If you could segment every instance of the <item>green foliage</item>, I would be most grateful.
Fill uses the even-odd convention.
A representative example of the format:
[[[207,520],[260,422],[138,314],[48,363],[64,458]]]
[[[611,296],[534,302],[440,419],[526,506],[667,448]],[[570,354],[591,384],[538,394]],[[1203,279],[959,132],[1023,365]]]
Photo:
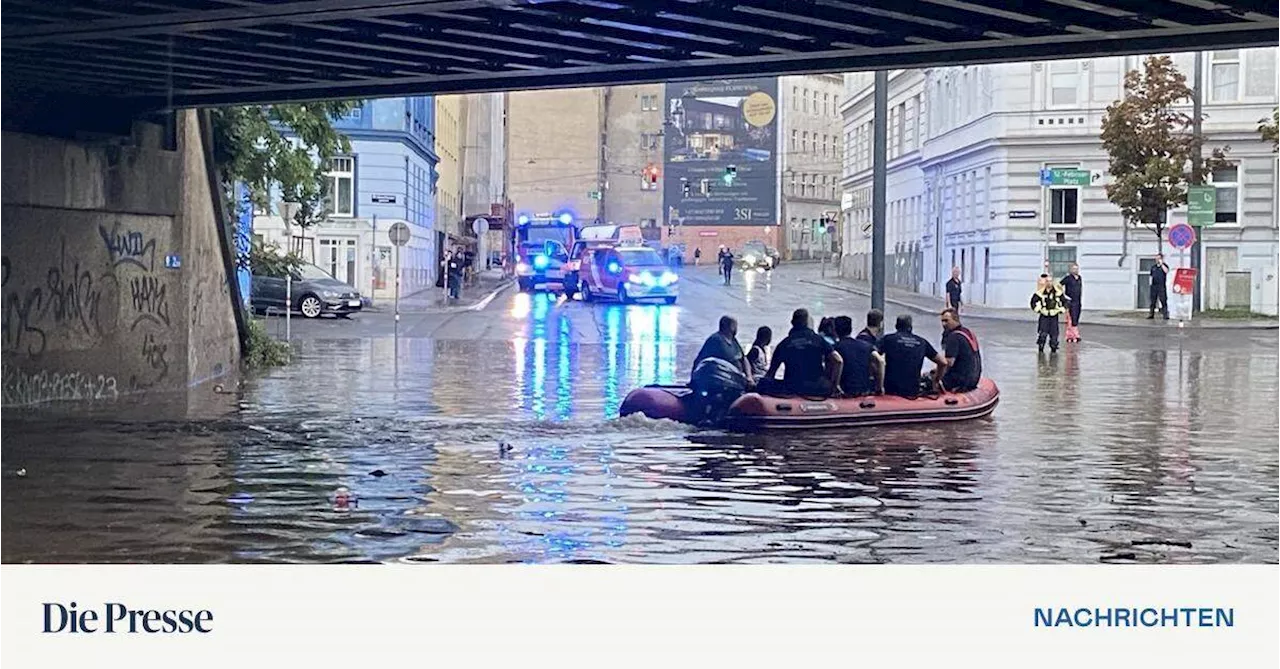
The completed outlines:
[[[271,186],[278,183],[283,200],[300,203],[299,210],[292,224],[307,227],[322,220],[326,215],[328,182],[324,175],[332,157],[351,151],[347,137],[332,127],[333,121],[346,115],[359,106],[360,101],[331,101],[263,106],[226,107],[213,110],[214,155],[229,193],[230,185],[238,181],[248,185],[252,207],[269,210]],[[281,133],[287,127],[295,137],[288,137]],[[240,203],[232,203],[232,213]]]
[[[287,343],[275,340],[268,333],[266,327],[262,321],[257,319],[248,319],[248,347],[243,356],[245,366],[249,369],[261,369],[284,365],[289,362],[291,355],[291,349]]]
[[[249,259],[250,267],[254,275],[278,278],[284,278],[291,272],[295,273],[306,261],[303,257],[296,253],[283,254],[278,245],[273,244],[267,245],[255,241],[250,250]]]
[[[1224,163],[1225,149],[1216,150],[1195,170],[1192,158],[1200,154],[1202,139],[1194,136],[1192,116],[1177,110],[1192,101],[1193,91],[1186,85],[1186,77],[1175,68],[1169,56],[1150,56],[1145,60],[1142,71],[1132,70],[1125,75],[1123,97],[1107,107],[1103,121],[1101,139],[1110,157],[1109,170],[1114,181],[1106,187],[1106,194],[1131,224],[1142,224],[1152,229],[1158,238],[1162,238],[1166,211],[1187,202],[1187,185],[1202,183],[1205,175]]]
[[[1264,141],[1270,141],[1273,145],[1273,151],[1280,151],[1280,108],[1274,109],[1270,119],[1264,118],[1259,120],[1258,131]]]

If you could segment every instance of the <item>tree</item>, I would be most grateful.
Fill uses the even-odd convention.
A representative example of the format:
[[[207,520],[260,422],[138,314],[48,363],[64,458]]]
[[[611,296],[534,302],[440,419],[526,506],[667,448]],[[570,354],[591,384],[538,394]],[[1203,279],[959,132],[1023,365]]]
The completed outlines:
[[[347,138],[333,127],[332,122],[348,114],[360,105],[360,101],[331,101],[323,102],[218,108],[212,111],[214,139],[214,158],[220,170],[233,215],[244,203],[234,203],[231,197],[234,182],[242,182],[248,187],[252,206],[269,210],[271,187],[278,184],[283,200],[300,203],[298,212],[291,223],[304,228],[322,220],[327,213],[328,183],[325,174],[332,156],[351,151]]]
[[[1274,110],[1270,119],[1263,118],[1259,120],[1258,131],[1264,141],[1270,141],[1273,145],[1273,151],[1280,151],[1280,107]]]
[[[1179,110],[1179,106],[1191,103],[1193,93],[1169,56],[1151,56],[1145,59],[1142,71],[1132,70],[1124,78],[1124,96],[1107,107],[1102,124],[1101,138],[1110,158],[1109,169],[1113,182],[1106,187],[1107,198],[1119,207],[1127,222],[1147,226],[1162,240],[1166,214],[1169,209],[1187,203],[1187,185],[1203,183],[1205,175],[1223,164],[1226,149],[1216,149],[1197,166],[1193,164],[1193,157],[1200,155],[1203,139],[1194,134],[1192,116]]]

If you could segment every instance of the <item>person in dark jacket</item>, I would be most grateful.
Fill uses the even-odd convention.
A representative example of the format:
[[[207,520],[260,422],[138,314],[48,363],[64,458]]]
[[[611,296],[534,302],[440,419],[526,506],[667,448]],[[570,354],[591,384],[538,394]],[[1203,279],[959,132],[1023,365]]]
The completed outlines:
[[[941,378],[941,387],[950,392],[967,392],[978,387],[982,373],[981,353],[976,335],[961,323],[959,313],[954,309],[945,309],[940,313],[941,322],[944,330],[941,353],[947,362]]]
[[[843,362],[833,346],[812,329],[812,321],[807,309],[796,309],[791,319],[792,327],[789,333],[775,349],[768,369],[758,388],[761,393],[775,395],[793,395],[825,397],[838,395]],[[779,366],[783,367],[784,375],[781,381],[775,381]]]
[[[856,339],[865,341],[873,346],[877,350],[879,350],[880,341],[884,335],[884,315],[882,311],[878,309],[871,309],[866,316],[866,327],[857,334]]]
[[[1170,267],[1164,262],[1162,254],[1157,254],[1155,263],[1150,270],[1150,306],[1148,319],[1154,319],[1157,302],[1159,303],[1162,316],[1167,321],[1169,317],[1167,299],[1167,278]]]
[[[849,316],[839,316],[834,319],[834,329],[838,338],[835,347],[844,364],[841,375],[840,387],[845,396],[857,396],[883,393],[884,377],[883,358],[875,351],[872,343],[852,336],[853,321]]]
[[[720,266],[724,281],[724,285],[728,286],[731,282],[731,276],[734,264],[734,254],[730,249],[726,248],[720,255]]]
[[[946,297],[945,307],[959,311],[962,303],[962,272],[960,267],[954,267],[952,270],[952,276],[947,282],[945,287]]]
[[[1082,306],[1082,280],[1079,273],[1079,265],[1073,262],[1069,267],[1068,273],[1061,281],[1065,295],[1069,301],[1068,306],[1068,328],[1079,328]]]
[[[1037,290],[1032,295],[1030,301],[1030,308],[1038,314],[1037,345],[1039,351],[1043,352],[1047,340],[1053,353],[1059,349],[1059,316],[1066,311],[1066,298],[1060,286],[1047,274],[1040,274]]]

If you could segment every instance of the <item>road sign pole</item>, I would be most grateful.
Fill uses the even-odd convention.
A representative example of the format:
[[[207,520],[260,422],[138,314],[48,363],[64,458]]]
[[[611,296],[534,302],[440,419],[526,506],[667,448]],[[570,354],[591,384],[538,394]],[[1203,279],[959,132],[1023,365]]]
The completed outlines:
[[[875,73],[874,85],[873,120],[873,170],[872,193],[872,260],[871,307],[883,311],[885,303],[886,239],[886,185],[887,157],[888,71],[880,70]]]
[[[396,244],[394,253],[395,255],[395,280],[394,303],[394,321],[398,324],[400,317],[399,307],[400,289],[401,278],[400,277],[400,246]]]

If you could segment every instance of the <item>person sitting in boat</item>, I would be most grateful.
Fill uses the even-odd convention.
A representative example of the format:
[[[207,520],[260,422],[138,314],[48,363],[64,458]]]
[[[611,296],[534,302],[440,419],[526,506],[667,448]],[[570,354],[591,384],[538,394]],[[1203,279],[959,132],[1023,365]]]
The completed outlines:
[[[840,383],[841,390],[845,396],[858,396],[883,393],[883,360],[872,344],[852,336],[853,320],[847,316],[839,316],[834,319],[834,329],[838,338],[835,348],[844,363]]]
[[[838,395],[843,362],[833,346],[812,329],[812,320],[806,308],[793,311],[791,331],[775,349],[768,370],[758,386],[759,393],[773,395],[793,395],[825,397]],[[780,365],[785,370],[782,381],[776,381],[776,374]]]
[[[883,336],[883,329],[884,315],[882,311],[878,309],[871,309],[866,316],[866,327],[857,334],[856,338],[871,344],[878,352],[880,342]]]
[[[828,343],[834,346],[838,338],[835,332],[834,325],[834,318],[828,317],[823,317],[820,321],[817,331]]]
[[[757,331],[755,338],[746,356],[747,362],[751,368],[752,374],[757,380],[765,377],[765,373],[768,369],[770,356],[770,346],[772,338],[772,329],[767,326],[760,326]]]
[[[941,312],[941,321],[944,331],[942,342],[943,356],[946,362],[945,370],[941,380],[941,385],[944,390],[952,392],[966,392],[977,388],[982,375],[982,362],[977,338],[968,328],[962,325],[958,311],[948,307]]]
[[[885,358],[884,393],[911,399],[918,397],[921,391],[921,373],[924,360],[929,359],[945,371],[946,361],[927,340],[914,334],[912,316],[903,314],[897,317],[895,325],[895,332],[884,337],[881,342],[881,350]]]
[[[725,361],[737,368],[745,375],[750,385],[753,378],[753,374],[740,345],[736,338],[738,323],[733,317],[726,315],[720,318],[718,331],[707,338],[694,361],[693,368],[696,370],[701,362],[708,358],[717,358]]]

